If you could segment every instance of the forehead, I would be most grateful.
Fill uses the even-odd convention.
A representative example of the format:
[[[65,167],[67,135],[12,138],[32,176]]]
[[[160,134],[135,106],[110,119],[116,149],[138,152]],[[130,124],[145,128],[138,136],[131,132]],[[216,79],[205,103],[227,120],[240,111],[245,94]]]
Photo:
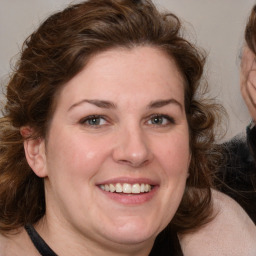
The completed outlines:
[[[62,96],[67,96],[71,100],[83,97],[109,99],[118,101],[127,96],[132,94],[133,98],[145,98],[154,100],[154,98],[164,98],[168,96],[174,96],[183,102],[184,94],[184,84],[183,79],[173,59],[162,50],[152,47],[141,46],[130,49],[122,48],[116,48],[97,54],[91,58],[81,72],[71,79],[64,87],[62,91]]]

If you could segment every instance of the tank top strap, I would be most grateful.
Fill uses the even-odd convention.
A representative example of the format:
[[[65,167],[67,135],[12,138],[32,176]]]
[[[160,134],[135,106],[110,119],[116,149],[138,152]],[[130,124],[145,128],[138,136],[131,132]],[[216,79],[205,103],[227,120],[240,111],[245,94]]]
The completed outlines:
[[[42,256],[57,256],[57,254],[52,250],[38,233],[33,226],[34,225],[28,224],[26,226],[25,224],[25,229],[29,236],[31,240],[35,247]]]

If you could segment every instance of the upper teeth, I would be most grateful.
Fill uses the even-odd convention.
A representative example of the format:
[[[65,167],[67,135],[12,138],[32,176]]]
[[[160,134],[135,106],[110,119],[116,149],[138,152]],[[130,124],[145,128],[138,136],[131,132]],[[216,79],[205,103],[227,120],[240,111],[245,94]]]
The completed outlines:
[[[151,191],[151,185],[147,184],[130,184],[126,183],[122,184],[120,183],[116,183],[118,184],[110,184],[100,185],[100,188],[105,191],[109,192],[126,193],[132,193],[136,194],[140,193],[147,192]]]

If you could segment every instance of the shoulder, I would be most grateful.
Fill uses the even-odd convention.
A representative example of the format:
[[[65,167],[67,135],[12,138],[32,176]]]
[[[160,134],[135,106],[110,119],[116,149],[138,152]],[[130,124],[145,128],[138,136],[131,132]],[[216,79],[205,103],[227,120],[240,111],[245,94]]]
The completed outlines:
[[[12,239],[11,239],[7,236],[0,234],[0,256],[5,256],[10,255],[14,256],[19,255],[13,251],[13,247],[15,246],[12,246]]]
[[[6,237],[4,237],[1,233],[0,236],[0,256],[5,256],[6,254],[6,248],[7,244]]]
[[[8,236],[0,234],[0,256],[35,256],[39,255],[38,253],[33,246],[28,237],[25,231],[22,228],[22,230],[12,235],[8,235]]]
[[[214,219],[199,230],[193,233],[180,236],[181,247],[185,256],[214,256],[218,255],[233,256],[256,256],[256,227],[252,221],[245,212],[234,200],[220,192],[213,191],[213,206],[215,215],[216,215]]]

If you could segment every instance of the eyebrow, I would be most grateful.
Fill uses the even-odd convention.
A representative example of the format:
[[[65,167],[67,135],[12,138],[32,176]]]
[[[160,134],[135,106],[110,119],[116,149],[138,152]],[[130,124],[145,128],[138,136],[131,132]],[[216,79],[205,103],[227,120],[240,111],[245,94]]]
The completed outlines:
[[[160,108],[170,104],[174,104],[178,106],[179,106],[180,109],[183,110],[183,105],[179,102],[176,100],[172,98],[170,99],[162,100],[152,101],[148,106],[149,109],[156,108]]]
[[[72,105],[68,110],[69,111],[75,107],[76,107],[84,103],[88,103],[96,106],[100,108],[109,109],[116,109],[117,107],[113,102],[102,100],[92,99],[94,100],[84,99]],[[158,100],[150,102],[148,106],[147,107],[148,109],[159,108],[163,107],[170,104],[174,104],[178,106],[182,111],[183,109],[183,105],[175,99],[171,98],[172,99]]]
[[[100,108],[111,109],[115,109],[116,107],[117,106],[113,103],[108,101],[93,99],[95,100],[84,99],[72,105],[68,110],[69,111],[73,108],[78,106],[84,103],[88,103],[96,106]]]

